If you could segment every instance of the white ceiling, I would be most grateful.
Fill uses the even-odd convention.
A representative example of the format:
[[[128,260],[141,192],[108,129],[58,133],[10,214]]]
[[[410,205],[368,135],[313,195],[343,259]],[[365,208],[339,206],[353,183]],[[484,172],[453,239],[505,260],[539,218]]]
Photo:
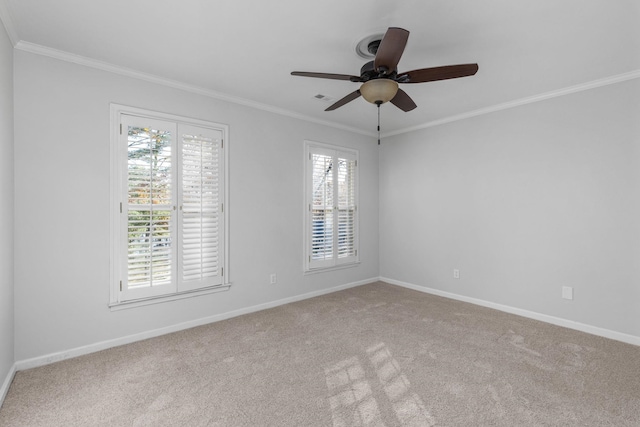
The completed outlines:
[[[34,44],[172,80],[237,99],[371,133],[375,133],[377,108],[360,98],[332,112],[322,111],[331,104],[313,98],[318,93],[338,99],[358,88],[358,83],[290,76],[291,71],[311,71],[358,75],[365,60],[355,54],[355,45],[363,38],[395,26],[410,30],[410,38],[398,67],[399,71],[463,63],[479,63],[479,72],[473,77],[402,86],[419,107],[407,114],[388,103],[381,107],[383,132],[395,132],[454,116],[606,78],[640,70],[640,0],[400,0],[277,0],[273,1],[255,0],[0,0],[2,17],[17,48],[32,48]]]

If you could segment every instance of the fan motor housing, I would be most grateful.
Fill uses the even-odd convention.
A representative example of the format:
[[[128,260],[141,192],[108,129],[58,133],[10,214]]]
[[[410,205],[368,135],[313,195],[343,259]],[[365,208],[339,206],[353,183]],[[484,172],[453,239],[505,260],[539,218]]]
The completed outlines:
[[[391,73],[385,74],[381,72],[376,71],[374,65],[374,61],[369,61],[362,66],[360,72],[360,81],[365,82],[373,79],[382,78],[386,78],[396,80],[397,73],[395,70]]]

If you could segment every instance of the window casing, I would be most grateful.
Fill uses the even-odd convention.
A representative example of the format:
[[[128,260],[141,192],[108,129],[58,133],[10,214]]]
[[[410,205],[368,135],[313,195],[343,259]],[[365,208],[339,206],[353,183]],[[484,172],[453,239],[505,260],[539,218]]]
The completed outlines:
[[[358,263],[358,151],[307,141],[305,145],[305,256],[304,261],[305,271],[310,272]]]
[[[222,289],[228,282],[227,256],[228,238],[225,205],[227,198],[227,157],[225,153],[226,126],[212,123],[126,107],[112,105],[112,263],[111,305],[115,305]]]

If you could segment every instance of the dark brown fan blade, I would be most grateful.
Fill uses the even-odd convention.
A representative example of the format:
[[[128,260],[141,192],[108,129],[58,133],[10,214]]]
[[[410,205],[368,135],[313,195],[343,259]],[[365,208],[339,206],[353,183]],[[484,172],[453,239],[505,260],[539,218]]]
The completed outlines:
[[[327,111],[331,111],[336,109],[356,99],[361,96],[360,90],[356,90],[341,99],[326,109],[324,110]]]
[[[419,83],[442,80],[457,78],[475,75],[478,70],[478,64],[462,64],[460,65],[456,65],[428,68],[414,70],[398,74],[397,80],[402,83]],[[404,81],[405,76],[409,77]]]
[[[411,111],[417,107],[414,101],[410,98],[408,94],[401,89],[398,89],[398,91],[394,98],[390,102],[405,112]]]
[[[387,31],[383,37],[378,48],[374,61],[374,70],[379,71],[389,74],[398,69],[397,65],[402,55],[408,40],[409,31],[401,28],[391,27]]]
[[[290,73],[291,75],[298,76],[329,79],[344,80],[358,82],[361,80],[359,76],[346,75],[342,74],[323,73],[313,72],[307,72],[295,71]]]

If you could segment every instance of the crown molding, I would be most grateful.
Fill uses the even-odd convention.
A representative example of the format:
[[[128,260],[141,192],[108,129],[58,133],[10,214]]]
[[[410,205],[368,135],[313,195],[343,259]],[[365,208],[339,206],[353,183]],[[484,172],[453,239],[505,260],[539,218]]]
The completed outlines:
[[[533,96],[491,106],[452,116],[447,117],[418,125],[394,131],[383,133],[380,137],[388,137],[416,131],[474,117],[538,102],[575,93],[618,83],[634,79],[640,78],[640,69],[629,72],[608,77],[588,82]]]
[[[357,128],[315,118],[284,109],[227,94],[155,75],[138,71],[63,51],[24,41],[20,41],[14,45],[16,49],[26,52],[56,59],[120,75],[145,81],[188,92],[272,113],[355,133],[373,137],[374,134]]]
[[[105,62],[24,41],[14,43],[15,48],[19,50],[117,74],[216,99],[288,117],[326,126],[354,133],[377,138],[377,134],[357,128],[308,116],[291,111],[197,86],[118,66]],[[608,77],[572,86],[471,111],[451,116],[409,127],[382,133],[381,138],[399,135],[500,111],[600,87],[640,78],[640,69]],[[7,27],[5,20],[10,20],[8,11],[0,0],[0,17]],[[9,34],[11,40],[18,35],[13,31],[13,37]],[[8,27],[7,33],[12,32]]]
[[[19,43],[19,37],[16,28],[14,24],[14,20],[4,0],[0,0],[0,20],[2,23],[11,42],[14,47]]]

